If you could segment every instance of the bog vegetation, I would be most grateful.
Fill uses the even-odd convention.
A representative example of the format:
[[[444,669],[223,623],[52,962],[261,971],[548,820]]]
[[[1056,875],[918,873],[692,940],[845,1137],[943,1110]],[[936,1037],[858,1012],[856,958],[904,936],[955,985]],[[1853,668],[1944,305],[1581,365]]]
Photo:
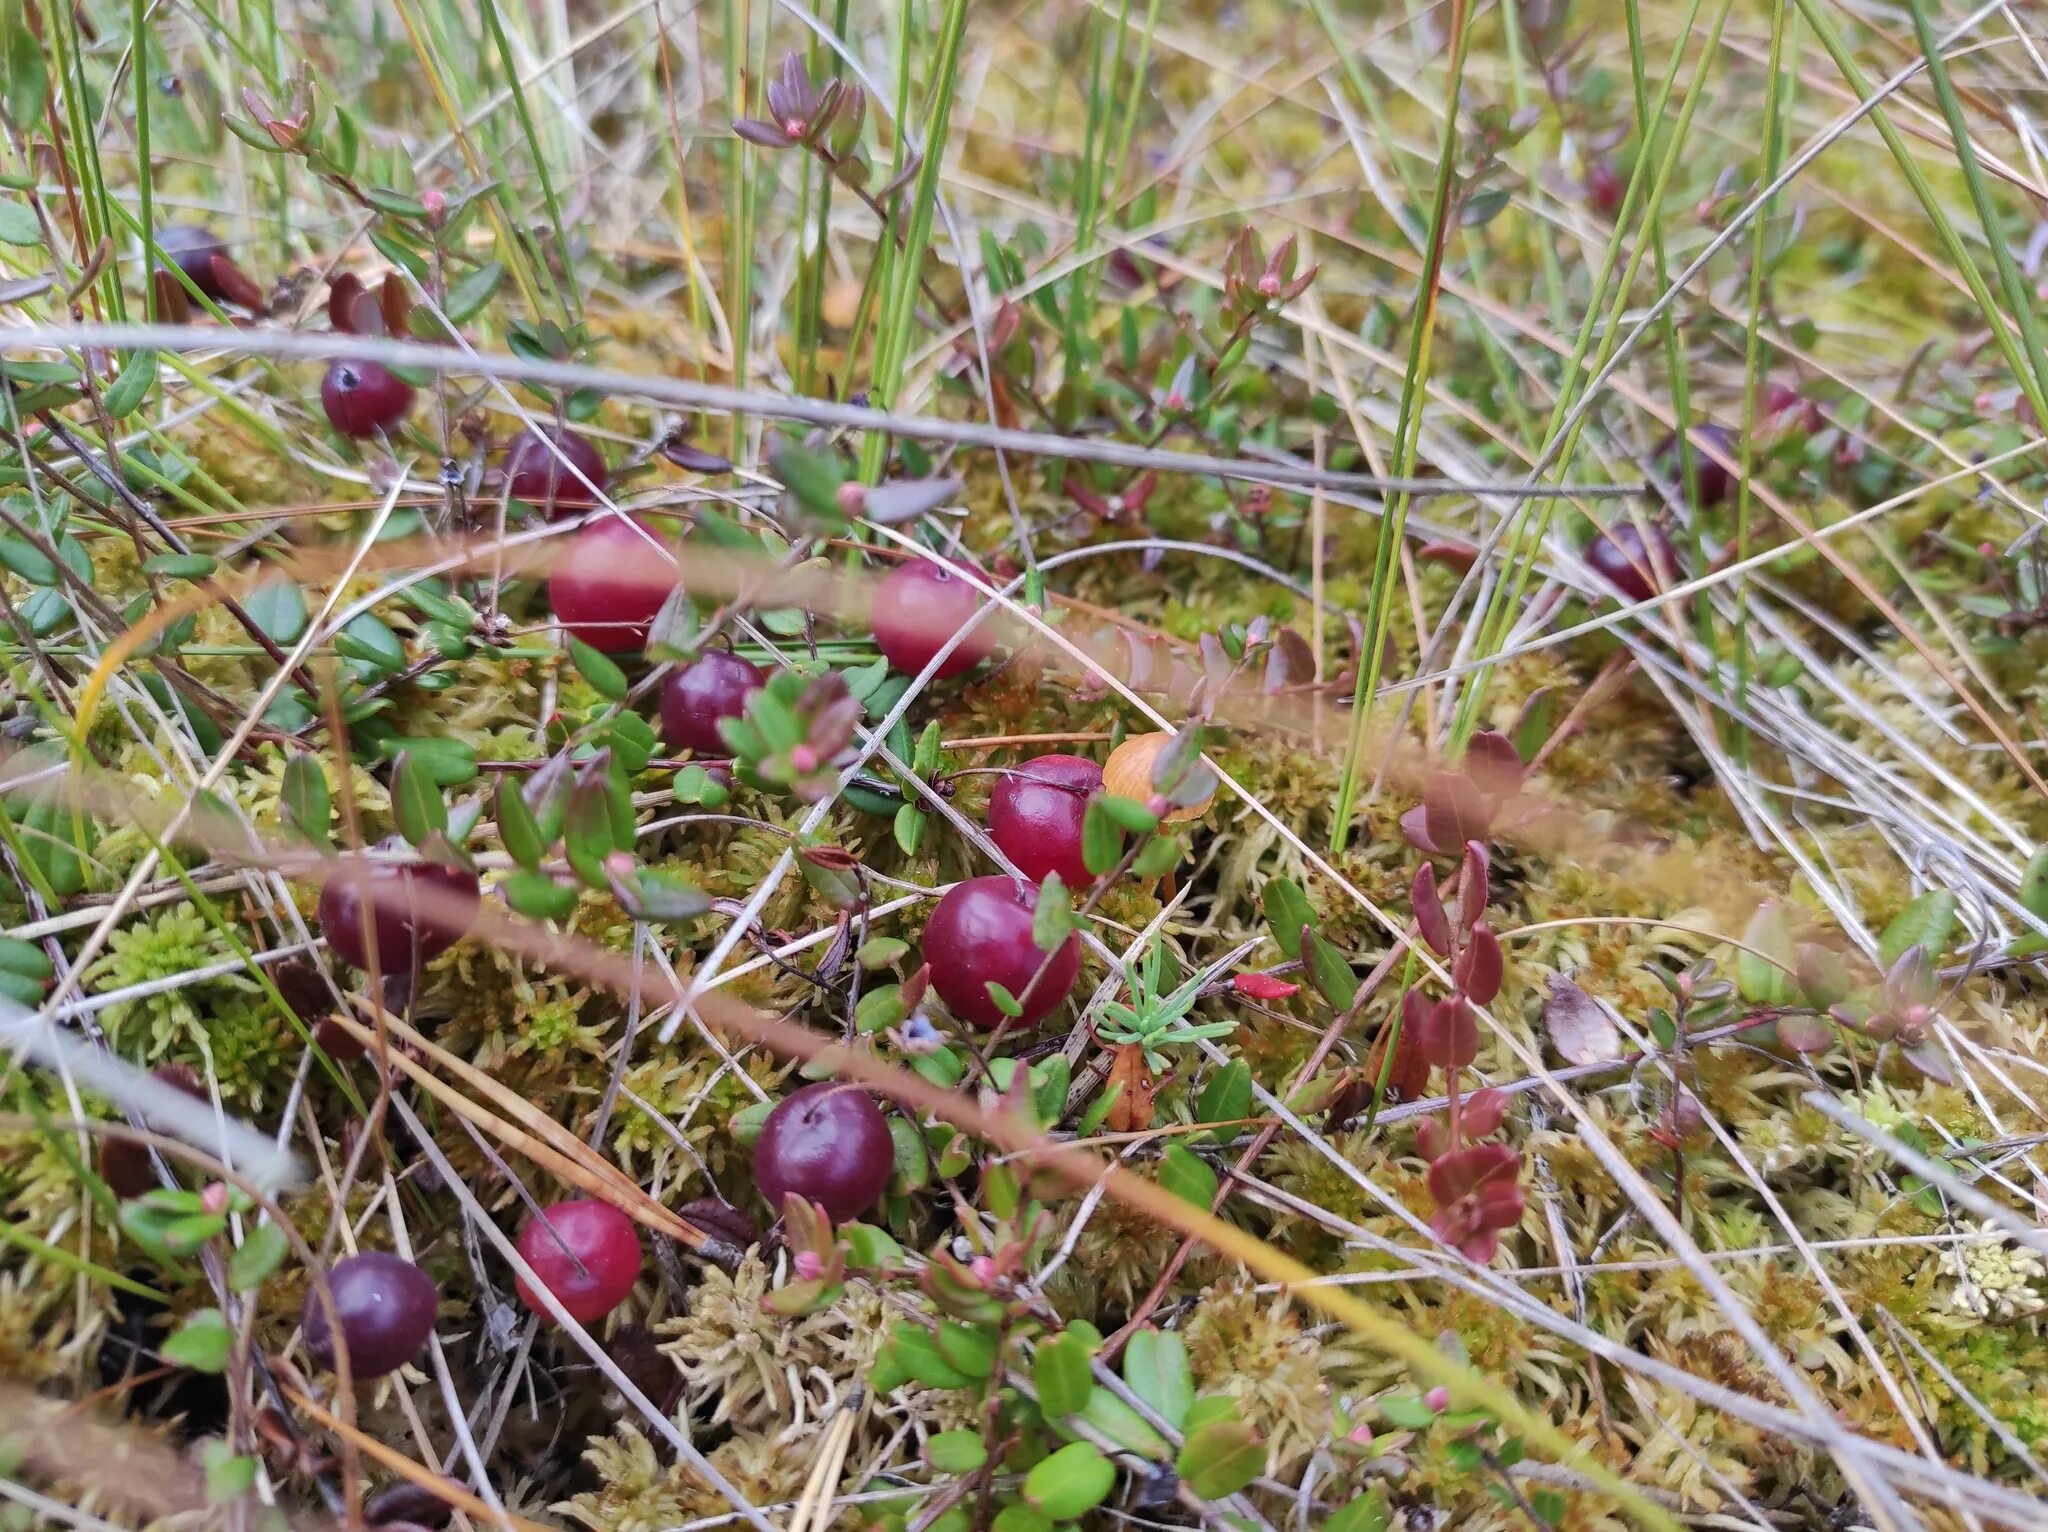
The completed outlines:
[[[10,1526],[757,1529],[1976,1527],[2041,1525],[2048,1429],[2044,583],[2043,36],[2026,7],[1813,0],[783,4],[12,0],[0,12],[0,1038],[0,1520]]]

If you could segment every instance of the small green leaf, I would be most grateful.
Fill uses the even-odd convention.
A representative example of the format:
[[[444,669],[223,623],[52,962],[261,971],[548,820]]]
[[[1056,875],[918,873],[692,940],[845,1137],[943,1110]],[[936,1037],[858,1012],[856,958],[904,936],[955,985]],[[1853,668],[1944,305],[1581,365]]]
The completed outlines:
[[[10,936],[0,935],[0,971],[16,974],[41,982],[50,979],[55,971],[43,948],[31,942]]]
[[[1180,1143],[1172,1143],[1163,1151],[1158,1180],[1161,1187],[1204,1210],[1210,1207],[1218,1188],[1218,1177],[1213,1168]]]
[[[402,669],[407,661],[404,646],[391,629],[372,613],[364,612],[348,623],[335,637],[335,648],[343,657],[360,663],[375,672],[390,673]]]
[[[295,643],[303,634],[308,620],[308,613],[302,589],[295,582],[279,579],[265,582],[252,591],[244,601],[244,609],[265,635],[281,646]]]
[[[258,1465],[254,1456],[235,1453],[227,1441],[216,1439],[207,1442],[202,1453],[205,1475],[205,1492],[208,1502],[222,1504],[235,1499],[246,1493],[255,1483]]]
[[[1322,1532],[1388,1532],[1391,1522],[1391,1513],[1384,1490],[1375,1484],[1368,1493],[1357,1496],[1331,1513],[1322,1523]]]
[[[55,587],[62,580],[58,563],[39,547],[25,539],[14,535],[0,535],[0,564],[32,585],[39,587]]]
[[[1886,927],[1879,939],[1879,953],[1882,965],[1888,970],[1909,947],[1919,946],[1930,962],[1937,963],[1946,951],[1952,936],[1957,907],[1955,897],[1945,890],[1931,890],[1915,898]]]
[[[1204,1500],[1224,1498],[1248,1486],[1264,1470],[1266,1451],[1247,1424],[1234,1420],[1213,1421],[1189,1433],[1175,1465],[1187,1487]]]
[[[1089,807],[1092,811],[1099,805],[1101,813],[1120,829],[1130,834],[1149,835],[1158,829],[1159,819],[1143,804],[1133,799],[1105,793],[1090,800]]]
[[[144,350],[132,355],[117,378],[102,394],[102,404],[109,416],[115,419],[124,418],[142,405],[158,376],[158,357],[156,351]]]
[[[941,763],[943,734],[937,719],[930,721],[920,735],[911,762],[912,768],[920,777],[929,778]]]
[[[218,1373],[225,1369],[233,1347],[233,1333],[219,1310],[209,1307],[192,1312],[174,1333],[164,1341],[160,1353],[166,1361],[201,1372]]]
[[[1177,865],[1185,851],[1185,845],[1179,836],[1160,834],[1147,841],[1131,864],[1131,872],[1134,877],[1144,879],[1161,876]]]
[[[394,737],[377,740],[377,751],[395,764],[401,754],[411,757],[415,768],[423,771],[428,781],[441,788],[457,786],[473,780],[479,775],[474,746],[463,740],[442,736]]]
[[[996,1337],[987,1330],[951,1321],[941,1321],[935,1333],[935,1340],[939,1352],[951,1366],[972,1378],[985,1379],[993,1373],[996,1359]]]
[[[1288,878],[1273,878],[1266,886],[1263,903],[1268,926],[1278,947],[1290,959],[1300,958],[1302,949],[1302,932],[1313,923],[1312,911],[1299,884]]]
[[[1082,1418],[1121,1449],[1154,1459],[1162,1459],[1169,1455],[1169,1445],[1148,1422],[1118,1396],[1105,1389],[1097,1388],[1092,1392],[1086,1405],[1079,1413]]]
[[[1759,1005],[1780,1006],[1794,1004],[1798,993],[1793,973],[1796,958],[1790,925],[1782,902],[1767,899],[1752,918],[1743,937],[1747,950],[1738,951],[1735,965],[1738,991],[1743,998]]]
[[[1005,1506],[998,1511],[991,1524],[992,1532],[1053,1532],[1053,1524],[1051,1520],[1030,1506],[1018,1502]]]
[[[1306,929],[1302,946],[1305,967],[1312,983],[1333,1009],[1342,1012],[1349,1009],[1357,992],[1358,981],[1347,960],[1337,947],[1312,929]]]
[[[290,758],[284,770],[280,806],[282,815],[291,828],[315,846],[324,848],[330,845],[329,822],[332,808],[331,797],[320,760],[312,753],[299,753]]]
[[[1043,1342],[1038,1346],[1033,1365],[1033,1379],[1042,1411],[1051,1418],[1078,1413],[1086,1409],[1094,1387],[1090,1364],[1090,1349],[1081,1337],[1069,1332]]]
[[[430,837],[445,832],[448,822],[446,805],[439,787],[435,784],[418,756],[409,750],[399,753],[394,765],[391,795],[393,812],[400,832],[411,845],[422,848]]]
[[[1098,878],[1114,869],[1123,855],[1122,834],[1115,821],[1102,806],[1104,799],[1098,796],[1089,800],[1084,811],[1082,831],[1082,850],[1084,864],[1089,872]]]
[[[997,981],[986,981],[985,989],[992,1002],[1004,1016],[1013,1018],[1022,1015],[1022,1005],[1008,989]]]
[[[909,1378],[934,1388],[964,1388],[973,1380],[951,1364],[941,1353],[930,1331],[907,1321],[899,1321],[884,1349]]]
[[[1439,1413],[1417,1395],[1410,1393],[1392,1393],[1380,1397],[1376,1402],[1381,1414],[1394,1426],[1408,1430],[1425,1430],[1436,1423]]]
[[[960,1429],[935,1434],[927,1441],[927,1457],[934,1468],[942,1472],[957,1474],[970,1472],[981,1467],[987,1461],[987,1452],[979,1432],[967,1429]]]
[[[41,246],[43,240],[41,228],[32,212],[24,203],[11,200],[0,201],[0,241],[16,246],[29,247]]]
[[[1077,923],[1064,885],[1056,871],[1048,874],[1037,893],[1033,919],[1033,939],[1040,952],[1051,953],[1056,951],[1075,933]]]
[[[906,802],[896,810],[892,827],[895,840],[905,855],[915,855],[922,842],[928,823],[928,815],[913,803]]]
[[[1025,1500],[1042,1514],[1056,1521],[1074,1521],[1103,1501],[1115,1484],[1115,1468],[1092,1443],[1074,1442],[1058,1450],[1035,1465],[1026,1476],[1024,1490]]]
[[[1253,1097],[1251,1071],[1245,1060],[1238,1058],[1232,1060],[1213,1075],[1205,1086],[1196,1104],[1196,1120],[1206,1122],[1234,1121],[1249,1115]]]
[[[615,702],[625,700],[629,689],[627,678],[619,666],[608,657],[586,642],[572,635],[567,640],[569,653],[577,670],[602,697]]]
[[[856,1031],[862,1035],[867,1035],[899,1025],[907,1018],[908,1008],[903,1004],[901,986],[892,984],[879,987],[863,993],[855,1008]]]
[[[288,1239],[280,1225],[267,1221],[252,1229],[229,1261],[227,1271],[230,1287],[237,1292],[247,1292],[258,1288],[281,1264],[289,1249]]]
[[[503,885],[508,904],[519,914],[535,920],[565,920],[575,909],[578,899],[577,888],[557,883],[554,879],[538,871],[523,869],[510,875]]]
[[[888,968],[906,956],[910,950],[907,943],[897,938],[877,937],[864,942],[855,952],[855,958],[862,968],[869,971],[877,971]]]
[[[2018,887],[2018,901],[2025,910],[2040,920],[2048,921],[2048,847],[2044,847],[2032,856],[2022,874]]]
[[[494,812],[500,836],[506,850],[522,868],[536,869],[545,858],[548,843],[542,836],[539,825],[516,781],[510,774],[502,774],[494,788]]]
[[[143,566],[146,571],[163,577],[192,580],[202,580],[212,575],[218,567],[218,561],[208,555],[167,553],[148,559]]]
[[[484,308],[506,275],[506,267],[493,260],[465,275],[450,286],[442,309],[451,323],[460,324],[472,318]]]
[[[1122,1365],[1123,1377],[1135,1393],[1175,1430],[1183,1429],[1195,1393],[1184,1340],[1178,1333],[1145,1327],[1133,1333],[1127,1343]]]

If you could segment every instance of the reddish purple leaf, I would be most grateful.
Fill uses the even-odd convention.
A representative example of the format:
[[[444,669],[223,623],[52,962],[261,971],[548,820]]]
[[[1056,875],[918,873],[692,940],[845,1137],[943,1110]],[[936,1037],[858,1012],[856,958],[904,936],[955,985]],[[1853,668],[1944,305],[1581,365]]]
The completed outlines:
[[[1411,886],[1411,903],[1413,915],[1421,936],[1439,956],[1448,956],[1452,946],[1450,924],[1439,895],[1434,870],[1428,862],[1419,865]]]
[[[1498,939],[1488,927],[1482,924],[1472,928],[1453,974],[1459,988],[1474,1004],[1487,1005],[1498,995],[1504,978],[1504,957]]]
[[[1487,839],[1491,813],[1488,804],[1472,777],[1460,772],[1439,772],[1432,777],[1425,790],[1424,806],[1427,834],[1436,846],[1447,849],[1462,847],[1467,841]]]

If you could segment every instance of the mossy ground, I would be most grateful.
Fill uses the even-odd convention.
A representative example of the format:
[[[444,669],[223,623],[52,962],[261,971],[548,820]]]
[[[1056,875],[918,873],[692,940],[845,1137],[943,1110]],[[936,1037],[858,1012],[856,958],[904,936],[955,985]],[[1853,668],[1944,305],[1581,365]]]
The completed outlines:
[[[441,1284],[445,1387],[432,1368],[363,1387],[360,1431],[516,1515],[600,1532],[708,1525],[733,1510],[590,1361],[551,1330],[526,1335],[509,1274],[478,1230],[563,1193],[518,1147],[397,1079],[459,1191],[389,1114],[345,1191],[343,1173],[378,1082],[309,1060],[303,1029],[364,977],[303,944],[318,892],[283,875],[306,760],[336,804],[333,833],[351,845],[401,829],[391,746],[451,741],[493,910],[515,871],[493,787],[610,725],[602,674],[578,666],[532,572],[493,585],[486,560],[448,585],[474,625],[451,638],[398,573],[489,544],[503,497],[490,477],[514,405],[546,418],[559,402],[605,447],[621,501],[684,512],[692,552],[733,547],[835,569],[879,568],[888,535],[861,523],[820,528],[776,494],[776,397],[859,397],[907,413],[987,426],[973,355],[980,328],[1003,425],[1352,473],[1511,481],[1530,469],[1585,371],[1564,360],[1646,308],[1742,212],[1786,147],[1764,145],[1767,56],[1789,39],[1786,143],[1831,131],[1847,98],[1810,17],[1735,5],[1716,47],[1698,7],[1640,13],[1647,89],[1682,59],[1669,109],[1643,149],[1622,11],[1533,1],[1472,16],[1461,81],[1444,30],[1465,7],[1334,16],[1343,7],[1064,5],[970,16],[953,74],[940,77],[931,29],[948,5],[899,7],[846,32],[872,89],[864,146],[886,182],[900,142],[891,99],[907,77],[918,131],[950,99],[943,215],[914,269],[844,183],[820,224],[821,169],[802,151],[734,148],[785,48],[821,52],[780,12],[401,3],[373,18],[267,5],[151,17],[140,56],[124,7],[8,20],[57,66],[24,125],[10,65],[8,184],[59,233],[8,240],[5,275],[80,283],[76,319],[141,317],[135,80],[145,82],[155,164],[153,221],[210,221],[264,284],[278,284],[259,332],[321,327],[331,263],[366,276],[432,251],[418,289],[499,263],[496,295],[456,326],[484,358],[550,355],[609,368],[608,387],[429,390],[394,442],[346,442],[317,408],[318,365],[244,355],[231,333],[179,361],[118,429],[85,400],[9,412],[5,467],[8,747],[42,746],[95,793],[85,852],[18,786],[7,799],[5,924],[74,975],[58,1023],[148,1066],[189,1064],[222,1111],[283,1137],[312,1170],[285,1205],[314,1244],[407,1244]],[[1469,1427],[1400,1429],[1382,1402],[1426,1380],[1240,1264],[1110,1197],[1060,1195],[1025,1289],[1046,1320],[1110,1332],[1140,1314],[1183,1337],[1195,1388],[1231,1401],[1266,1453],[1234,1516],[1313,1524],[1375,1493],[1415,1527],[1627,1524],[1587,1474],[1602,1467],[1689,1517],[1888,1515],[1872,1485],[1899,1482],[1923,1525],[1960,1527],[2038,1491],[2048,1274],[2002,1227],[1831,1118],[1814,1093],[1930,1152],[1999,1207],[2038,1227],[2043,987],[2023,947],[2043,911],[2028,860],[2048,835],[2048,652],[2034,553],[2042,481],[2024,389],[1955,263],[1995,280],[1957,157],[1926,82],[1900,92],[1932,212],[1867,122],[1743,230],[1678,299],[1669,340],[1653,325],[1551,476],[1577,484],[1653,480],[1637,512],[1661,516],[1697,577],[1754,551],[1779,555],[1740,577],[1627,616],[1576,555],[1628,501],[1529,501],[1474,587],[1468,553],[1509,513],[1505,496],[1398,500],[1164,473],[1140,512],[1087,511],[1125,472],[984,444],[903,447],[890,470],[961,477],[920,528],[1000,579],[1060,557],[1045,580],[1046,618],[1087,657],[1020,640],[1003,660],[914,697],[908,734],[935,722],[951,808],[982,823],[990,778],[1036,749],[1103,754],[1147,723],[1121,685],[1177,726],[1221,634],[1260,621],[1322,642],[1313,673],[1211,689],[1210,759],[1234,783],[1193,825],[1170,878],[1128,878],[1088,916],[1105,950],[1134,955],[1142,931],[1187,970],[1277,968],[1263,901],[1276,879],[1304,886],[1317,930],[1363,975],[1387,958],[1421,855],[1399,822],[1462,724],[1509,730],[1547,708],[1527,784],[1561,819],[1503,834],[1492,880],[1507,977],[1472,1072],[1509,1086],[1561,1064],[1544,1002],[1567,973],[1648,1053],[1634,1065],[1537,1080],[1509,1111],[1528,1200],[1488,1276],[1424,1232],[1434,1208],[1415,1126],[1283,1124],[1222,1215],[1353,1292],[1514,1395],[1579,1452],[1521,1468],[1459,1450]],[[857,1279],[798,1318],[767,1312],[789,1253],[756,1253],[736,1273],[651,1261],[632,1299],[597,1330],[612,1356],[750,1504],[783,1525],[829,1439],[838,1525],[889,1488],[945,1496],[928,1444],[979,1426],[972,1392],[911,1384],[863,1393],[891,1323],[926,1311],[914,1284]],[[914,952],[926,895],[990,868],[986,850],[934,812],[910,850],[890,815],[738,785],[722,804],[677,802],[673,764],[633,772],[637,868],[672,875],[716,902],[680,920],[641,921],[597,880],[553,928],[689,984],[764,882],[719,994],[850,1042],[852,944],[899,937]],[[412,1023],[672,1207],[703,1195],[764,1218],[743,1142],[762,1105],[800,1082],[796,1063],[710,1024],[661,1040],[644,1008],[577,964],[546,965],[483,939],[427,964],[401,1008]],[[113,1114],[66,1080],[18,1066],[8,1075],[0,1211],[0,1376],[147,1433],[197,1460],[202,1438],[250,1448],[268,1381],[232,1398],[134,1348],[222,1295],[195,1264],[151,1260],[94,1194],[82,1135],[38,1124]],[[1684,1049],[1656,1043],[1660,977],[1709,957],[1734,974],[1766,908],[1868,967],[1883,932],[1949,891],[1937,1038],[1943,1065],[1846,1029],[1810,1056],[1726,1032]],[[319,694],[268,714],[278,670],[219,599],[154,655],[113,649],[122,626],[188,596],[143,503],[248,601],[275,559],[317,613],[364,603],[399,659],[316,635]],[[1257,1006],[1220,984],[1189,1018],[1233,1024],[1219,1051],[1176,1050],[1153,1121],[1195,1121],[1203,1090],[1231,1058],[1282,1101],[1333,1012],[1305,989]],[[2044,195],[2004,107],[2038,90],[2037,56],[1990,35],[1953,67],[1982,153],[1995,161],[1991,239],[2037,255],[2019,191]],[[972,1240],[986,1148],[929,1138],[874,1219],[920,1253]],[[805,614],[757,592],[730,615],[700,593],[696,616],[768,664],[821,654],[844,670],[874,657],[858,601]],[[1384,598],[1390,694],[1372,716],[1415,750],[1337,825],[1361,646]],[[1321,265],[1233,359],[1225,252],[1240,228]],[[27,1452],[23,1478],[123,1525],[241,1516]],[[1736,430],[1749,489],[1692,504],[1653,449],[1679,409]],[[221,126],[304,62],[320,83],[307,153],[266,155]],[[762,392],[737,419],[691,416],[696,446],[732,452],[737,477],[678,465],[673,405],[635,381],[735,384]],[[1431,304],[1417,303],[1446,101],[1462,102],[1450,180],[1457,226]],[[250,1305],[250,1339],[302,1382],[293,1262]],[[913,897],[868,924],[825,880],[777,872],[786,852],[835,846],[862,865],[870,903]],[[262,1496],[295,1516],[332,1497],[340,1469],[269,1462]],[[1910,27],[1836,16],[1874,80],[1918,53]],[[157,834],[218,756],[213,832],[176,839],[174,877]],[[1191,1495],[1151,1505],[1127,1457],[1102,1524],[1140,1515],[1193,1524]],[[1098,1057],[1081,1004],[1113,973],[1099,952],[1043,1039],[1073,1027],[1077,1069]],[[55,612],[36,546],[75,538],[89,586]],[[1364,1003],[1322,1069],[1363,1066],[1398,982]],[[1948,1466],[1910,1483],[1797,1416]],[[1477,598],[1513,619],[1485,672],[1461,664]],[[1640,168],[1665,248],[1596,193]],[[1087,1146],[1159,1176],[1166,1140],[1083,1133]],[[447,241],[412,199],[431,189],[480,211]],[[23,324],[69,322],[60,291],[9,296]],[[521,89],[501,96],[490,18],[509,27]],[[77,454],[124,457],[128,495],[110,496]],[[1373,578],[1389,518],[1413,517],[1387,585]],[[850,468],[858,430],[813,433],[808,451]],[[1268,1114],[1199,1149],[1225,1172]],[[1668,1064],[1702,1121],[1671,1133]],[[1216,392],[1169,409],[1191,355]],[[900,1031],[857,1045],[897,1065],[920,1051]],[[1641,258],[1633,287],[1600,286],[1609,255]],[[903,368],[886,380],[877,333],[894,320]],[[723,66],[732,35],[749,98],[734,105]],[[1407,362],[1423,313],[1433,344],[1426,378]],[[915,215],[915,182],[891,192],[891,227]],[[106,1279],[125,1272],[163,1297],[146,1307]],[[1019,294],[995,280],[1005,261],[1030,275]]]

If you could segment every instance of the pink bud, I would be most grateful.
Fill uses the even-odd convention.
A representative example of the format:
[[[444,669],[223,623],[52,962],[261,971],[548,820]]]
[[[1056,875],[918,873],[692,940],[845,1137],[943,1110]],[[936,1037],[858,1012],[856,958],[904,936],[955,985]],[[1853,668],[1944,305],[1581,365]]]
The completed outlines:
[[[989,1255],[977,1255],[970,1263],[969,1270],[975,1281],[983,1287],[987,1287],[996,1279],[997,1269],[994,1261]]]
[[[1261,295],[1268,298],[1276,297],[1279,293],[1281,285],[1278,276],[1269,272],[1261,277],[1256,285]]]
[[[817,752],[807,744],[800,744],[792,748],[790,755],[792,768],[799,774],[808,774],[816,770],[818,765]]]
[[[1424,1398],[1425,1405],[1434,1412],[1441,1413],[1450,1407],[1450,1392],[1446,1386],[1439,1385],[1428,1391]]]
[[[444,194],[439,188],[427,188],[421,192],[419,200],[430,217],[438,218],[446,212],[446,199]]]
[[[1162,794],[1155,792],[1148,796],[1145,805],[1147,811],[1156,817],[1163,818],[1171,810],[1171,805],[1167,798]]]
[[[858,481],[850,480],[839,486],[835,493],[835,500],[841,512],[850,517],[856,517],[865,513],[868,498],[867,487]]]
[[[207,1184],[201,1192],[201,1204],[204,1211],[210,1214],[221,1214],[227,1211],[229,1204],[229,1189],[223,1182],[214,1181]]]
[[[793,1265],[796,1275],[803,1280],[815,1280],[823,1273],[823,1263],[821,1258],[815,1251],[803,1250],[795,1254]]]
[[[1348,1434],[1346,1440],[1352,1444],[1363,1447],[1370,1446],[1374,1433],[1368,1425],[1359,1425],[1351,1430]]]

